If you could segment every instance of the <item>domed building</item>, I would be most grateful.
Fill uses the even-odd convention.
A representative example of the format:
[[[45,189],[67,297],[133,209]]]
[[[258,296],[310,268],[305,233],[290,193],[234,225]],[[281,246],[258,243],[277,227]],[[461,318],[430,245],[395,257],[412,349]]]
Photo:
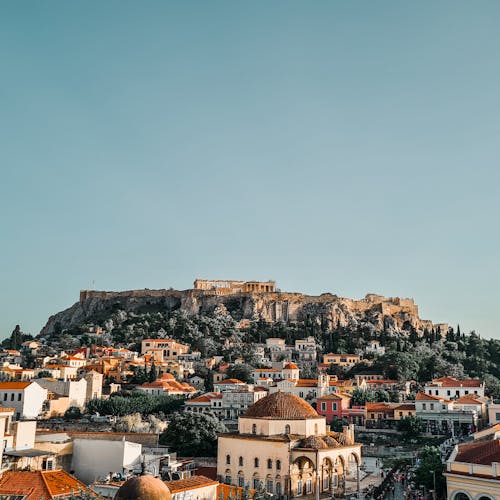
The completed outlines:
[[[172,500],[172,495],[166,484],[160,479],[155,477],[150,474],[143,474],[145,475],[136,476],[129,479],[119,488],[115,496],[115,500]]]
[[[327,428],[325,417],[320,416],[306,401],[290,393],[276,392],[261,399],[253,405],[238,419],[238,432],[220,435],[218,442],[218,451],[217,470],[220,481],[239,486],[248,486],[254,489],[262,488],[278,497],[315,497],[319,499],[320,494],[340,493],[345,490],[346,478],[357,482],[352,486],[359,488],[359,466],[361,462],[361,445],[354,442],[353,426],[345,427],[341,433],[330,432]]]

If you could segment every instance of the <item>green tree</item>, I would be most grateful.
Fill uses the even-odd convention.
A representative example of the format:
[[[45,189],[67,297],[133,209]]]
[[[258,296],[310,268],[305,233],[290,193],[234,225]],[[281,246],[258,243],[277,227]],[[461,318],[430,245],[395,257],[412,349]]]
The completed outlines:
[[[436,493],[438,498],[441,497],[445,489],[445,480],[443,476],[444,466],[442,462],[441,455],[439,448],[431,446],[425,446],[419,453],[419,464],[414,474],[416,485],[423,485],[428,490],[434,489],[434,478],[436,485]]]
[[[368,388],[364,389],[358,388],[353,391],[352,396],[351,402],[352,406],[364,406],[368,402],[377,402],[377,393],[373,390]]]
[[[68,408],[64,414],[64,419],[67,420],[75,420],[81,418],[82,414],[80,407],[72,406]]]
[[[10,340],[10,349],[20,350],[23,340],[23,335],[20,329],[20,325],[16,325],[11,335]]]
[[[158,378],[158,374],[156,366],[153,362],[150,370],[148,374],[148,378],[149,382],[153,382]]]
[[[160,436],[159,443],[168,446],[180,456],[187,457],[201,457],[216,456],[217,452],[217,435],[228,431],[225,427],[215,416],[208,414],[202,414],[189,412],[178,413],[173,415],[166,430]]]
[[[236,364],[231,366],[226,370],[226,374],[227,378],[234,378],[250,384],[253,383],[252,370],[250,366],[242,364]]]
[[[410,415],[398,421],[397,426],[398,431],[402,432],[402,437],[403,441],[407,442],[415,440],[419,438],[422,433],[425,429],[425,424],[421,418]]]
[[[52,373],[46,370],[43,370],[38,373],[37,378],[52,378]]]

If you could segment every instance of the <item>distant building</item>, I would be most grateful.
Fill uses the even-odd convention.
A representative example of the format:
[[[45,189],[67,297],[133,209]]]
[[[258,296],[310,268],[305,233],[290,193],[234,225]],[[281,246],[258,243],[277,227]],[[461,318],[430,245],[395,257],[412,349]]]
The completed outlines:
[[[168,360],[177,360],[179,355],[186,354],[189,352],[189,346],[182,344],[170,339],[144,339],[141,343],[141,353],[144,355],[149,355],[153,356],[154,360],[162,362]]]
[[[478,379],[464,379],[460,380],[452,377],[444,377],[432,380],[432,382],[425,385],[424,392],[430,395],[437,396],[441,398],[452,399],[456,399],[471,394],[478,396],[484,396],[484,384]]]
[[[160,395],[165,394],[169,395],[190,396],[197,392],[196,389],[185,382],[179,382],[175,380],[174,376],[168,373],[166,373],[153,382],[147,382],[137,386],[137,389],[151,395]]]
[[[0,404],[4,407],[13,407],[15,410],[15,419],[26,418],[30,419],[38,417],[42,413],[44,401],[47,399],[48,391],[36,382],[0,382]]]
[[[195,290],[199,290],[210,291],[218,295],[222,295],[245,292],[276,292],[276,281],[246,281],[224,280],[210,280],[196,279],[193,286]]]
[[[418,393],[415,400],[416,416],[422,418],[427,425],[427,431],[435,434],[460,433],[469,434],[477,430],[480,421],[477,411],[471,408],[464,409],[455,407],[453,401],[437,396],[422,393]]]
[[[368,354],[372,354],[377,356],[381,356],[385,354],[385,347],[381,345],[379,341],[377,340],[370,340],[365,348],[365,353]]]
[[[323,356],[323,364],[327,365],[331,365],[331,364],[342,367],[349,368],[360,362],[361,359],[359,355],[353,354],[339,354],[329,353],[324,355]]]

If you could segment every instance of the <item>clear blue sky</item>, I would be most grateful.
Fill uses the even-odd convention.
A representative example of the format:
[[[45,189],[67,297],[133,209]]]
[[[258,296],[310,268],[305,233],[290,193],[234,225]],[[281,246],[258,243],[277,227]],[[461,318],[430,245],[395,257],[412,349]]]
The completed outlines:
[[[484,336],[499,336],[500,215],[500,3],[496,1],[311,1],[188,1],[97,1],[3,2],[0,6],[0,231],[0,336],[9,335],[17,322],[27,332],[38,333],[48,316],[75,303],[80,289],[189,288],[194,278],[275,279],[283,290],[316,294],[327,291],[358,299],[369,292],[416,298],[422,317],[476,330]]]

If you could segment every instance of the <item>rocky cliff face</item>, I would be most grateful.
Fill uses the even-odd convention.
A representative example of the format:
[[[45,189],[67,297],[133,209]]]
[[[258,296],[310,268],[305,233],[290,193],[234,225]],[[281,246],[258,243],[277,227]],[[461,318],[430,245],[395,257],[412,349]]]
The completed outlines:
[[[425,329],[446,332],[449,326],[445,324],[434,324],[430,321],[419,319],[418,309],[413,300],[394,297],[387,297],[371,294],[360,300],[347,299],[330,294],[311,296],[298,293],[266,292],[246,292],[220,295],[213,291],[197,290],[150,290],[146,289],[120,292],[82,291],[80,295],[80,300],[69,308],[50,317],[40,335],[51,334],[58,323],[64,328],[88,322],[97,322],[114,311],[123,310],[129,312],[164,311],[182,310],[189,314],[211,314],[217,306],[223,304],[233,317],[243,325],[248,321],[260,319],[269,322],[299,323],[305,320],[315,322],[327,329],[333,329],[339,325],[356,327],[370,324],[375,331],[405,332],[413,327],[421,334]]]

